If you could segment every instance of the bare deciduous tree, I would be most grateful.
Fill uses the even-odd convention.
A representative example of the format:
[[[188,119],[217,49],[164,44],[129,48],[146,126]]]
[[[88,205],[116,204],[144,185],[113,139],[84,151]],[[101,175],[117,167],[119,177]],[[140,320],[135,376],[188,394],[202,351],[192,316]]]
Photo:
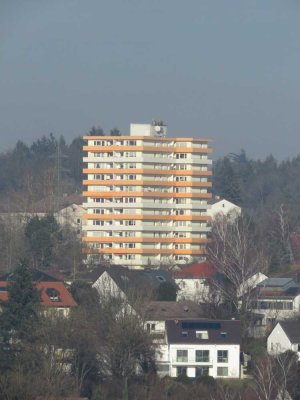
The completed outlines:
[[[212,231],[212,240],[208,247],[208,257],[216,269],[219,274],[220,279],[213,279],[212,286],[223,299],[224,302],[230,304],[230,314],[236,313],[240,316],[249,310],[254,294],[253,288],[257,282],[256,274],[265,271],[268,261],[263,251],[255,239],[255,234],[252,229],[251,220],[242,214],[238,219],[229,222],[225,217],[221,216],[213,222]]]
[[[256,391],[258,400],[272,400],[276,399],[281,400],[286,400],[288,397],[288,381],[292,372],[293,367],[296,365],[296,355],[290,351],[282,354],[277,357],[273,357],[267,354],[263,355],[256,363],[254,367],[254,372],[253,374],[256,386]]]

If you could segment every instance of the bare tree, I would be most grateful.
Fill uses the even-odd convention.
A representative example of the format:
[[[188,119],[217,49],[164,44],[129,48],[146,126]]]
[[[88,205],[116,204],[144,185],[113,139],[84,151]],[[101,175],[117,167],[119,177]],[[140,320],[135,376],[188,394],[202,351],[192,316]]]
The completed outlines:
[[[245,314],[251,308],[251,304],[254,294],[253,288],[256,283],[256,274],[265,270],[268,263],[265,255],[256,240],[252,227],[251,220],[243,214],[237,220],[229,222],[225,217],[221,216],[214,221],[212,227],[212,235],[211,242],[208,247],[208,257],[218,272],[218,277],[211,282],[211,285],[222,298],[224,302],[230,304],[230,314],[236,313],[240,316]]]
[[[254,367],[254,372],[253,374],[256,386],[255,385],[258,400],[274,400],[275,398],[279,400],[286,400],[288,397],[288,382],[296,364],[296,355],[290,351],[282,354],[277,357],[273,357],[267,354],[263,355],[256,363]]]

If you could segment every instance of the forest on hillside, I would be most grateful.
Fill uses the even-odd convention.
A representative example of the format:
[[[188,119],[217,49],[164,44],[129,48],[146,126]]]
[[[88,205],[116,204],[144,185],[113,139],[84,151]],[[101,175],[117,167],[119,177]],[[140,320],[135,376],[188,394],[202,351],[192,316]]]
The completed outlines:
[[[273,273],[281,272],[296,262],[290,239],[292,232],[297,232],[300,228],[300,156],[278,162],[271,154],[263,160],[250,160],[244,150],[239,154],[231,154],[215,161],[213,165],[213,193],[242,207],[243,211],[251,221],[255,239],[259,246],[263,247],[268,258],[269,270]],[[0,213],[40,211],[52,213],[63,204],[63,200],[69,196],[80,196],[82,189],[82,152],[83,139],[79,137],[75,138],[68,144],[64,138],[48,134],[28,145],[21,141],[17,142],[13,149],[0,153]],[[93,127],[88,133],[95,136],[105,134],[102,129]],[[0,220],[2,231],[2,243],[9,243],[3,236],[7,229]],[[117,129],[111,129],[109,135],[121,135]],[[9,232],[10,236],[18,237],[19,233]]]

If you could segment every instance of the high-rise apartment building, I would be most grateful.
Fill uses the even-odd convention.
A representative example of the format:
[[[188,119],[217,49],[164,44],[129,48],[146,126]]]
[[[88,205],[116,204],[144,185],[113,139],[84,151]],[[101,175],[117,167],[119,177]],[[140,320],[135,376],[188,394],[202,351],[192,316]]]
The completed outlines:
[[[203,259],[209,230],[209,218],[207,214],[208,200],[212,197],[208,190],[211,186],[211,173],[209,155],[211,151],[208,139],[178,138],[166,138],[166,126],[155,122],[151,124],[131,124],[130,136],[86,136],[84,150],[86,154],[83,160],[86,165],[83,171],[87,178],[83,183],[86,187],[84,194],[86,201],[84,205],[87,209],[83,240],[87,245],[87,252],[91,254],[99,254],[116,265],[124,265],[136,268],[146,266],[157,266],[161,264],[181,264],[194,260]]]

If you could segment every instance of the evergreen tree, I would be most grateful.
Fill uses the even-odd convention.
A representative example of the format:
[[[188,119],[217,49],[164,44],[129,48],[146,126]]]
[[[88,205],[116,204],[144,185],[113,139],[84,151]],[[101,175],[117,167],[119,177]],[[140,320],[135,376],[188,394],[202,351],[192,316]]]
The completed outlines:
[[[230,158],[226,157],[224,159],[220,160],[215,164],[214,173],[214,182],[213,180],[215,194],[223,198],[236,204],[241,204],[241,197],[239,184],[238,179],[231,164]]]
[[[47,267],[48,266],[55,261],[55,250],[56,244],[62,240],[61,226],[57,222],[53,215],[47,215],[46,217],[40,218],[36,216],[31,218],[27,223],[25,229],[25,235],[28,240],[29,245],[35,264],[41,266]]]
[[[2,313],[0,317],[0,367],[5,368],[11,365],[15,357],[20,351],[20,349],[24,343],[32,340],[38,319],[38,307],[40,300],[38,291],[32,281],[32,275],[27,262],[23,259],[18,265],[14,272],[11,280],[8,285],[8,300],[1,303]]]

